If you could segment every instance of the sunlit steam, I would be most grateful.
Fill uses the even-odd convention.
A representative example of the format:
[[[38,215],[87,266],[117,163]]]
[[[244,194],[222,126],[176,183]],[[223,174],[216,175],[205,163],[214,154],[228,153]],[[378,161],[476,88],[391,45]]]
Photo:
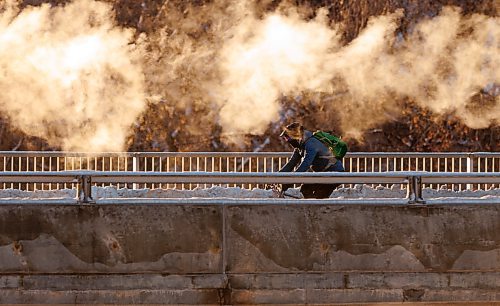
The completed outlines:
[[[156,16],[150,20],[152,26],[133,41],[131,31],[115,25],[113,12],[108,3],[91,0],[77,0],[59,8],[46,5],[19,10],[15,0],[0,1],[0,102],[2,113],[27,134],[43,137],[52,145],[68,150],[94,151],[123,150],[126,136],[132,132],[131,126],[144,108],[145,100],[163,102],[178,126],[175,133],[196,134],[198,139],[209,138],[214,128],[228,134],[262,133],[273,123],[283,120],[282,96],[298,97],[317,92],[316,109],[322,111],[309,114],[319,121],[334,113],[339,122],[329,122],[327,128],[337,127],[347,134],[357,135],[400,114],[398,101],[409,100],[437,114],[451,113],[462,119],[469,127],[482,128],[499,124],[500,119],[500,40],[500,18],[481,15],[464,16],[457,8],[445,7],[438,16],[423,18],[404,33],[397,32],[405,11],[371,18],[358,37],[344,45],[340,41],[339,25],[332,25],[323,9],[316,11],[313,19],[303,19],[297,7],[281,8],[273,11],[259,10],[255,1],[210,1],[200,5],[187,4],[181,11],[175,1],[165,1]],[[473,97],[485,92],[489,103],[473,102]],[[308,105],[309,99],[294,99]]]
[[[432,18],[425,18],[405,35],[396,32],[403,14],[402,10],[392,14],[370,18],[367,26],[356,39],[344,46],[340,45],[337,32],[327,22],[323,11],[317,11],[317,18],[306,21],[289,10],[284,14],[273,12],[260,17],[254,16],[245,1],[233,3],[231,13],[224,19],[216,0],[212,11],[205,9],[219,18],[221,26],[197,48],[196,40],[189,40],[189,36],[169,37],[169,45],[182,46],[189,51],[189,56],[179,56],[168,62],[170,72],[186,65],[203,68],[199,74],[190,70],[190,80],[198,80],[183,91],[182,101],[186,101],[193,94],[192,100],[205,95],[220,105],[218,115],[213,117],[227,132],[261,133],[272,123],[280,120],[281,105],[278,98],[283,95],[294,96],[300,95],[305,91],[322,93],[324,100],[318,101],[325,112],[335,112],[341,118],[341,122],[332,122],[330,127],[339,126],[345,132],[359,136],[367,129],[382,123],[398,114],[398,100],[407,99],[437,113],[452,113],[463,119],[464,123],[475,128],[482,128],[497,124],[500,117],[499,95],[493,97],[493,102],[486,106],[482,112],[471,111],[470,105],[471,97],[484,89],[500,83],[499,18],[476,15],[465,17],[455,7],[444,8],[439,16]],[[181,74],[176,72],[169,80],[177,79]],[[325,114],[316,113],[310,115],[320,118]],[[208,81],[203,75],[213,76]],[[207,67],[207,58],[212,59]]]
[[[220,93],[219,102],[223,103],[220,116],[222,125],[227,129],[238,132],[263,132],[269,123],[276,120],[280,109],[277,100],[280,95],[292,93],[307,89],[319,89],[327,85],[331,75],[322,73],[323,63],[330,50],[335,44],[335,33],[328,28],[320,18],[313,22],[306,22],[301,20],[295,15],[286,17],[274,14],[261,21],[249,16],[243,21],[221,51],[223,79],[222,85],[219,89]]]
[[[351,66],[352,70],[357,69],[357,75],[367,76],[363,78],[355,77],[363,85],[358,87],[351,83],[348,90],[357,97],[368,98],[363,100],[368,108],[382,95],[393,93],[391,97],[407,96],[421,105],[438,113],[453,112],[462,118],[467,125],[476,128],[483,128],[496,123],[500,117],[498,96],[494,106],[488,108],[490,113],[485,116],[477,116],[466,109],[471,97],[489,84],[498,83],[500,79],[498,68],[500,51],[498,39],[500,27],[498,18],[489,18],[482,16],[462,17],[457,9],[445,8],[440,16],[420,22],[407,39],[395,45],[393,35],[380,40],[386,46],[368,54],[358,63],[357,67]],[[376,18],[372,25],[367,28],[360,39],[374,27],[382,25],[391,31],[395,26],[395,19]],[[353,79],[349,71],[341,69],[340,73],[346,80]],[[370,90],[359,91],[366,85]]]
[[[135,63],[137,56],[130,42],[131,33],[114,25],[110,6],[100,2],[79,0],[62,7],[52,7],[47,4],[37,7],[29,7],[18,13],[13,1],[9,1],[0,13],[0,103],[3,113],[7,115],[15,125],[28,134],[45,138],[52,146],[60,146],[65,150],[92,151],[119,151],[124,149],[124,142],[132,124],[143,108],[143,78],[140,67]]]

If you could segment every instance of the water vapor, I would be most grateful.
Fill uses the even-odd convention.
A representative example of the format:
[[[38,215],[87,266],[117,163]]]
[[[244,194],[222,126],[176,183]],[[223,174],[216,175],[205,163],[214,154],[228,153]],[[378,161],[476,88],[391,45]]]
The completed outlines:
[[[331,75],[323,73],[323,64],[328,55],[336,45],[336,33],[328,28],[324,14],[320,14],[314,21],[307,22],[300,19],[298,14],[291,14],[283,16],[277,14],[271,14],[261,21],[252,16],[248,16],[236,27],[233,35],[227,41],[220,53],[222,74],[222,83],[219,89],[219,101],[222,105],[220,116],[220,124],[231,131],[259,133],[264,131],[270,122],[275,121],[279,115],[280,107],[277,101],[281,94],[294,94],[304,90],[317,90],[327,88]]]
[[[180,1],[164,1],[154,18],[140,17],[138,27],[145,30],[141,35],[116,25],[112,8],[108,3],[91,0],[76,0],[63,6],[52,7],[48,4],[19,10],[15,0],[0,1],[0,106],[14,124],[28,134],[45,138],[51,144],[67,150],[92,151],[124,150],[124,142],[146,101],[161,101],[171,115],[171,121],[164,123],[178,126],[173,134],[197,135],[199,139],[209,138],[216,129],[228,134],[263,133],[273,123],[296,119],[286,117],[283,97],[295,97],[308,108],[307,94],[312,93],[322,113],[309,114],[318,122],[334,113],[341,119],[324,128],[339,128],[345,134],[356,136],[399,115],[401,101],[411,101],[437,114],[454,114],[471,128],[485,128],[500,123],[500,19],[479,14],[464,16],[456,7],[446,7],[436,16],[423,18],[404,32],[399,31],[404,9],[391,14],[373,17],[355,39],[346,44],[341,41],[342,24],[332,24],[325,9],[305,13],[285,0],[278,9],[266,10],[255,1],[210,1],[196,4]],[[487,102],[475,99],[478,94],[488,96]]]
[[[340,43],[339,25],[331,24],[326,17],[326,12],[320,9],[313,19],[304,19],[295,6],[263,13],[245,1],[232,2],[230,6],[216,2],[196,9],[204,12],[201,17],[195,13],[181,19],[180,25],[191,24],[196,21],[200,24],[212,24],[207,36],[181,35],[181,31],[161,41],[168,46],[179,46],[188,51],[167,61],[169,70],[178,72],[168,75],[169,82],[178,83],[185,75],[186,69],[177,69],[189,66],[189,82],[183,82],[182,104],[203,100],[215,110],[208,116],[226,131],[242,133],[262,133],[272,123],[279,121],[283,106],[279,101],[283,95],[294,97],[308,92],[321,93],[320,103],[324,112],[336,112],[342,121],[333,123],[347,133],[358,136],[368,129],[385,122],[401,113],[399,101],[408,99],[437,114],[453,113],[471,128],[482,128],[499,124],[500,112],[499,96],[488,93],[490,100],[489,104],[471,106],[472,97],[490,88],[497,88],[500,83],[500,31],[499,18],[481,15],[463,16],[456,7],[445,7],[438,16],[423,18],[405,33],[398,32],[403,10],[388,15],[372,17],[363,31],[346,46]],[[163,31],[171,34],[174,26],[171,22]],[[170,97],[180,91],[171,86]],[[200,67],[199,74],[191,67]],[[307,104],[309,99],[301,99]],[[323,114],[313,114],[319,118]],[[214,19],[208,18],[213,13]]]
[[[397,25],[397,15],[392,18],[380,17],[373,19],[362,34],[333,58],[331,64],[333,73],[339,75],[347,82],[349,90],[355,100],[362,101],[367,110],[375,111],[373,106],[380,102],[389,104],[388,98],[407,97],[438,114],[453,113],[460,117],[468,126],[475,128],[483,128],[499,123],[500,115],[499,96],[494,97],[495,102],[489,105],[476,105],[475,108],[484,108],[488,112],[475,112],[470,109],[471,98],[489,86],[500,83],[499,67],[500,63],[500,26],[498,18],[475,15],[463,18],[457,8],[444,8],[440,16],[420,22],[406,39],[397,39],[393,32]],[[376,43],[376,47],[363,41],[367,37]],[[364,51],[358,52],[360,45]]]
[[[132,124],[144,107],[143,75],[137,57],[138,53],[134,46],[130,44],[133,32],[114,25],[113,13],[110,6],[102,2],[77,0],[60,7],[51,7],[48,3],[37,7],[28,7],[19,12],[16,1],[7,0],[0,8],[0,103],[3,113],[9,117],[13,124],[28,134],[44,138],[50,145],[73,151],[120,151],[124,149],[124,142]]]

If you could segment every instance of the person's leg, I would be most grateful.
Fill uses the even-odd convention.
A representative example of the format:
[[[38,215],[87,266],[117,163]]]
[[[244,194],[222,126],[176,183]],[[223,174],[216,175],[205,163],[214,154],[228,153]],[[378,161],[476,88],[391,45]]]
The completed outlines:
[[[336,183],[338,184],[323,185],[323,188],[321,188],[320,194],[317,195],[322,197],[320,198],[329,198],[333,191],[338,188],[341,184]],[[337,162],[328,169],[328,171],[337,172],[344,172],[345,170],[343,164],[340,159]]]
[[[300,189],[301,193],[303,194],[304,198],[315,198],[319,199],[324,198],[328,198],[334,189],[338,184],[333,185],[331,184],[303,184]]]
[[[302,184],[300,188],[300,191],[304,197],[305,198],[315,198],[315,193],[318,184]]]
[[[325,198],[329,198],[334,189],[338,186],[340,185],[338,184],[319,184],[319,185],[316,189],[314,194],[315,196],[315,198],[321,199]]]
[[[287,189],[295,187],[292,185],[294,184],[282,184],[281,187],[282,192],[285,192]]]
[[[300,189],[301,193],[303,194],[304,198],[319,198],[317,199],[325,198],[329,198],[333,190],[340,186],[342,184],[303,184]],[[329,171],[344,172],[344,168],[342,162],[339,160],[333,165],[327,170]]]

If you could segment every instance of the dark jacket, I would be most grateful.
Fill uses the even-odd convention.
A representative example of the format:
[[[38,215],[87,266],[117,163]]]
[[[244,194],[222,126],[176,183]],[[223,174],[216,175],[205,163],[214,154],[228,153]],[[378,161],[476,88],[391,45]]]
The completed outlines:
[[[305,172],[310,169],[316,172],[335,171],[344,171],[344,169],[341,161],[336,159],[335,158],[329,148],[319,140],[314,137],[313,136],[312,132],[305,130],[303,139],[299,148],[295,148],[290,160],[280,169],[280,172],[293,172],[295,168],[300,161],[300,164],[294,172]]]

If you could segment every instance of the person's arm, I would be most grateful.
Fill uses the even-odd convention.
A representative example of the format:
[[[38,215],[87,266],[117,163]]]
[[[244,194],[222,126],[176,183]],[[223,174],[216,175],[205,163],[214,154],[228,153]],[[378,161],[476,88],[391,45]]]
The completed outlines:
[[[313,145],[313,143],[309,141],[305,143],[305,155],[301,163],[297,169],[296,168],[296,172],[304,172],[308,171],[314,160],[318,152],[317,148]]]
[[[293,153],[291,157],[287,163],[278,171],[281,172],[292,172],[297,164],[298,164],[301,158],[300,152],[298,149],[294,149]]]

